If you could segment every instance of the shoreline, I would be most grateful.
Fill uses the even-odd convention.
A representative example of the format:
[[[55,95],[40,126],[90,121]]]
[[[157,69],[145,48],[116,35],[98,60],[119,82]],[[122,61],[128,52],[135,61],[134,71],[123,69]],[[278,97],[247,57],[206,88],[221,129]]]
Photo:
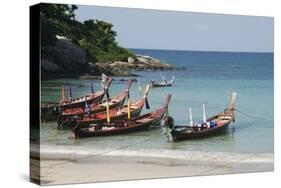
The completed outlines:
[[[68,146],[40,145],[40,155],[41,159],[50,160],[62,159],[65,160],[75,160],[95,156],[120,157],[132,157],[155,158],[159,158],[175,160],[201,161],[201,163],[216,162],[221,162],[221,161],[230,163],[237,160],[241,160],[241,162],[248,163],[269,163],[273,161],[274,152],[228,152],[206,151],[183,150],[163,149],[141,149],[133,150],[133,145],[117,147],[103,149],[99,148],[90,148],[75,146]],[[33,150],[30,151],[34,154],[37,154],[37,151]]]
[[[250,158],[235,160],[231,162],[227,161],[213,162],[212,160],[203,162],[199,160],[177,159],[177,160],[169,158],[145,157],[119,156],[113,156],[100,155],[96,156],[90,156],[74,160],[56,159],[57,160],[41,159],[41,180],[43,184],[50,185],[75,183],[96,182],[117,181],[146,179],[157,178],[167,178],[176,177],[193,176],[214,175],[239,173],[262,172],[274,171],[273,162],[259,162],[254,160],[261,158],[257,156],[253,156]],[[252,159],[256,162],[251,162]]]
[[[258,172],[266,172],[274,170],[274,153],[240,153],[196,151],[184,151],[161,149],[142,149],[134,150],[118,148],[99,149],[95,148],[86,150],[82,147],[73,146],[71,147],[60,146],[50,147],[44,145],[40,147],[41,153],[41,159],[40,163],[41,169],[40,174],[42,184],[47,185],[68,184],[72,183],[93,182],[118,181],[143,179],[176,177],[210,175],[241,173]],[[32,159],[34,163],[37,159]]]

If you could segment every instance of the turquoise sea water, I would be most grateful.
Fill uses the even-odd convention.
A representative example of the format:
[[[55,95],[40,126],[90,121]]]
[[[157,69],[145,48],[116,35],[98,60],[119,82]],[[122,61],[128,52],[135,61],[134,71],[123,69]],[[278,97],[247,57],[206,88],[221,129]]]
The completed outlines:
[[[160,80],[163,74],[168,80],[175,74],[176,80],[174,87],[160,88],[153,88],[149,94],[149,101],[152,109],[160,107],[163,103],[165,98],[168,93],[172,93],[172,98],[169,109],[169,113],[174,117],[176,124],[183,125],[189,122],[187,110],[192,106],[193,116],[194,120],[202,120],[202,103],[206,105],[207,117],[222,111],[225,107],[229,99],[227,96],[227,91],[236,91],[238,94],[236,105],[237,110],[235,123],[231,124],[227,133],[203,139],[191,140],[175,143],[169,142],[164,130],[159,127],[153,128],[149,131],[139,132],[126,135],[121,135],[109,137],[90,138],[77,140],[67,138],[71,135],[70,131],[55,130],[55,122],[42,123],[41,130],[41,137],[42,144],[48,145],[65,146],[76,146],[81,149],[87,150],[87,148],[96,149],[104,149],[125,148],[137,151],[141,149],[160,149],[183,151],[187,150],[225,152],[257,152],[261,153],[273,152],[274,119],[273,114],[274,103],[273,98],[273,53],[246,53],[212,52],[173,51],[159,50],[141,50],[131,49],[137,53],[158,58],[163,62],[186,68],[186,70],[178,71],[159,71],[137,72],[141,76],[137,78],[143,86],[152,79],[156,80]],[[73,85],[73,96],[79,96],[90,92],[90,84],[91,80],[67,79],[42,81],[42,101],[58,101],[60,94],[60,86],[68,82]],[[114,81],[109,89],[112,96],[122,91],[127,82],[118,81]],[[140,97],[135,81],[131,89],[131,96],[134,100]],[[100,88],[100,81],[93,81],[96,89]],[[144,108],[143,113],[148,112]]]

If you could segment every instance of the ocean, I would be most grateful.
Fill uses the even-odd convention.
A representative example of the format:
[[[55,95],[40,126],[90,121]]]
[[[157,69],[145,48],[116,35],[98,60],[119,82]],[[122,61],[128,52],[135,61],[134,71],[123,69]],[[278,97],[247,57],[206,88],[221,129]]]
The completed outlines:
[[[235,90],[238,94],[236,102],[236,119],[235,123],[231,123],[226,133],[206,138],[176,142],[171,142],[166,134],[166,130],[160,127],[154,127],[148,131],[138,132],[130,134],[107,137],[88,138],[77,140],[69,138],[71,135],[71,131],[55,129],[56,122],[41,123],[41,144],[45,147],[44,152],[50,151],[55,148],[59,148],[59,152],[74,152],[101,151],[124,150],[133,152],[137,155],[138,151],[152,151],[161,154],[161,152],[171,153],[175,152],[219,152],[242,153],[273,153],[274,147],[274,92],[273,69],[273,53],[215,52],[158,50],[136,49],[130,49],[138,54],[146,55],[158,58],[163,62],[172,64],[178,67],[185,67],[185,70],[159,71],[145,71],[136,72],[138,81],[142,84],[143,90],[145,85],[151,80],[161,80],[162,75],[170,80],[174,74],[176,83],[171,87],[161,88],[152,88],[148,96],[149,103],[151,108],[150,110],[144,109],[142,113],[161,107],[168,93],[172,94],[172,98],[169,107],[169,115],[173,117],[176,125],[184,125],[189,123],[188,107],[192,107],[193,120],[197,121],[202,119],[202,104],[205,103],[207,116],[211,116],[224,110],[229,100],[227,93]],[[101,88],[100,81],[92,80],[66,79],[58,79],[54,80],[42,81],[41,90],[41,98],[42,102],[51,101],[58,101],[60,96],[60,88],[62,84],[71,83],[74,97],[80,96],[90,92],[90,82],[94,83],[95,91]],[[127,83],[123,81],[117,81],[122,78],[117,78],[113,82],[110,88],[110,95],[112,96],[122,91]],[[130,92],[132,99],[137,99],[141,96],[137,88],[137,83],[133,82]]]

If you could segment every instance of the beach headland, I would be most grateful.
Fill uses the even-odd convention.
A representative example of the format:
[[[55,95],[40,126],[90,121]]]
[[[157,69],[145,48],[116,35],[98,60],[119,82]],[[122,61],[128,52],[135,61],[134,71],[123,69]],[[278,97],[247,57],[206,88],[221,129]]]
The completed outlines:
[[[51,46],[45,47],[42,51],[42,65],[43,79],[62,78],[76,78],[78,77],[84,79],[95,79],[97,75],[101,75],[102,72],[110,76],[116,76],[135,77],[139,76],[135,73],[132,73],[132,71],[155,71],[159,70],[163,71],[176,69],[171,65],[166,63],[162,63],[159,59],[152,57],[138,54],[134,56],[129,56],[126,60],[102,61],[96,62],[94,63],[89,61],[85,50],[67,38],[58,36],[57,41],[55,46]]]
[[[113,24],[93,18],[81,22],[75,19],[75,11],[78,7],[74,5],[72,6],[65,5],[43,4],[40,13],[41,24],[42,28],[41,49],[41,79],[46,80],[60,78],[78,78],[82,76],[87,77],[100,75],[104,73],[110,76],[137,76],[130,71],[134,70],[172,70],[172,65],[161,63],[159,59],[143,55],[138,55],[126,48],[119,45],[118,41],[116,40],[117,32],[113,30]]]

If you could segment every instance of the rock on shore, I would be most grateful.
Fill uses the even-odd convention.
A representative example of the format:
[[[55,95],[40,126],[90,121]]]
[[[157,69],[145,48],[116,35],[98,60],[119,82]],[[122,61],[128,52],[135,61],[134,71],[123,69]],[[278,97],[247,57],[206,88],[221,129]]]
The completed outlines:
[[[58,38],[58,39],[55,46],[48,46],[42,49],[41,69],[42,73],[42,79],[67,77],[75,77],[79,76],[82,72],[85,72],[88,66],[87,57],[85,50],[80,47],[72,42],[71,40],[64,38]]]
[[[100,75],[104,73],[111,76],[138,76],[135,74],[131,73],[131,71],[144,71],[149,70],[153,71],[160,70],[171,70],[174,68],[172,65],[160,62],[160,60],[149,56],[139,55],[134,56],[136,57],[129,57],[127,61],[101,62],[96,63],[88,62],[87,54],[85,50],[73,42],[69,39],[62,37],[57,36],[57,41],[55,46],[49,46],[42,49],[41,70],[42,79],[63,78],[69,78],[88,77]]]
[[[169,64],[163,63],[161,63],[159,59],[153,58],[149,56],[140,55],[136,55],[136,56],[134,59],[133,57],[129,57],[127,62],[121,61],[115,61],[111,63],[96,63],[96,65],[102,69],[107,69],[113,70],[113,72],[119,75],[120,74],[126,75],[130,73],[128,72],[131,70],[137,71],[150,70],[172,70],[173,68],[173,66]]]

